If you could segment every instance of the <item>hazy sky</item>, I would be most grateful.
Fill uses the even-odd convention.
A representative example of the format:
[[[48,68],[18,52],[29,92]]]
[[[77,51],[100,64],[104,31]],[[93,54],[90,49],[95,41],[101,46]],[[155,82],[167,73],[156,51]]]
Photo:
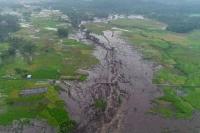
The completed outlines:
[[[186,2],[187,4],[198,3],[200,4],[200,0],[130,0],[131,1],[145,1],[152,2],[150,1],[154,2],[156,1],[156,2],[168,4],[182,4]],[[60,1],[58,0],[0,0],[0,4],[5,3],[13,3],[25,1],[23,2],[31,2],[46,1]],[[95,0],[73,0],[76,1],[97,1]],[[123,0],[115,0],[118,1],[125,1]],[[69,0],[64,0],[67,1]],[[96,0],[99,1],[101,0]]]

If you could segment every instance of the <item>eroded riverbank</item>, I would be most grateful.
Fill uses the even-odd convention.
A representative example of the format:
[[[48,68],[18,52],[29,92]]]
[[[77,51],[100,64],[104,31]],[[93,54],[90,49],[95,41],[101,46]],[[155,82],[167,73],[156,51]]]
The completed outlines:
[[[91,34],[92,38],[88,38],[86,41],[92,42],[96,47],[94,54],[100,61],[100,64],[92,68],[89,72],[89,76],[88,80],[82,83],[69,83],[73,85],[67,85],[67,93],[62,93],[62,95],[65,100],[73,118],[78,122],[78,126],[75,132],[88,133],[100,132],[103,133],[150,133],[173,132],[187,133],[192,132],[198,132],[198,124],[200,121],[198,116],[190,120],[182,120],[162,118],[162,117],[148,113],[153,106],[152,100],[162,95],[162,90],[158,88],[151,82],[154,74],[155,64],[148,61],[145,61],[140,53],[120,37],[120,31],[105,31],[103,36],[99,35]],[[103,99],[107,101],[107,108],[103,111],[96,109],[94,105],[96,100]],[[78,38],[84,40],[83,38]]]
[[[93,34],[91,35],[101,42],[96,45],[96,49],[94,55],[100,60],[100,64],[96,66],[90,71],[90,75],[88,81],[81,83],[73,83],[75,86],[68,88],[71,98],[68,97],[70,96],[62,93],[63,97],[67,97],[67,106],[73,108],[70,112],[74,118],[80,122],[78,129],[78,131],[90,133],[95,132],[120,132],[126,127],[122,124],[126,121],[125,117],[133,112],[140,112],[140,118],[151,106],[150,102],[155,96],[153,95],[159,95],[156,87],[152,83],[153,74],[152,63],[147,63],[143,61],[141,55],[129,45],[124,41],[120,37],[120,32],[105,31],[104,36],[100,36]],[[94,102],[98,99],[103,99],[107,101],[107,105],[106,110],[102,112],[94,108]],[[78,104],[71,99],[76,99],[78,102]],[[137,95],[137,97],[132,98],[132,95]],[[131,115],[130,119],[135,121]],[[128,107],[129,103],[131,105],[129,109]]]

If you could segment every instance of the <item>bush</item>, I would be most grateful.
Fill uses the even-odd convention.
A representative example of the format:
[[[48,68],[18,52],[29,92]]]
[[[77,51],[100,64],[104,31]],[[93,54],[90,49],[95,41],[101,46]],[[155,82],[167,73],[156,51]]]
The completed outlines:
[[[94,105],[96,106],[94,107],[103,111],[105,111],[105,110],[107,106],[107,102],[106,101],[101,99],[98,99],[96,100]]]
[[[76,125],[76,122],[72,120],[67,120],[69,121],[65,121],[61,123],[59,129],[59,133],[71,133],[74,129]]]
[[[28,74],[28,70],[23,69],[19,68],[15,68],[16,75],[17,74],[19,74],[22,78],[26,78],[26,77]]]
[[[68,37],[69,33],[69,30],[66,28],[59,28],[58,31],[58,36],[61,37]]]

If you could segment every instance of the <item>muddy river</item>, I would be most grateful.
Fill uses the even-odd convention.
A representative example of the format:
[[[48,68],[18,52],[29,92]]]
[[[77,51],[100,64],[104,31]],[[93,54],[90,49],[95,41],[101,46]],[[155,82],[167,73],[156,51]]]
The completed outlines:
[[[78,122],[78,126],[75,133],[160,133],[164,132],[181,133],[198,133],[200,128],[200,117],[197,113],[194,118],[189,120],[166,119],[159,116],[148,113],[149,110],[152,106],[152,100],[162,95],[162,92],[159,88],[152,84],[152,80],[154,71],[156,65],[154,63],[144,60],[134,47],[130,45],[120,37],[120,31],[105,31],[103,35],[90,34],[85,40],[83,35],[80,32],[77,37],[81,40],[96,46],[94,54],[100,61],[100,63],[89,70],[89,77],[87,81],[81,83],[79,82],[69,82],[61,83],[62,87],[64,88],[66,93],[61,93],[62,98],[65,100],[72,118]],[[107,101],[106,109],[103,111],[96,109],[94,105],[96,99],[103,99]]]
[[[100,63],[85,71],[89,74],[88,80],[83,82],[73,81],[57,81],[57,83],[61,88],[60,96],[65,102],[67,108],[73,120],[77,121],[77,127],[74,133],[200,133],[200,114],[196,113],[192,119],[182,120],[184,119],[168,119],[148,113],[148,112],[153,106],[152,100],[162,95],[162,90],[154,85],[152,82],[154,71],[157,66],[156,64],[143,59],[141,54],[135,49],[133,45],[130,45],[120,37],[122,30],[116,31],[105,31],[103,35],[90,34],[88,35],[83,32],[79,32],[75,35],[71,36],[73,38],[85,42],[86,44],[95,46],[94,55],[100,62]],[[21,131],[24,133],[55,133],[54,129],[43,122],[34,121],[27,126],[17,122],[13,127],[0,127],[0,133],[5,133],[17,131]],[[97,100],[102,100],[106,101],[106,105],[104,109],[97,108],[95,104]],[[17,129],[13,128],[17,126]]]

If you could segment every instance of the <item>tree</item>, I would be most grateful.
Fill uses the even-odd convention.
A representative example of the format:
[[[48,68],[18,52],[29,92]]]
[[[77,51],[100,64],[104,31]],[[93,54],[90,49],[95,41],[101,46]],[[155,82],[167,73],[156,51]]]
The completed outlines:
[[[58,36],[61,37],[68,37],[69,33],[69,30],[66,28],[59,28],[58,31]]]
[[[27,42],[29,43],[23,46],[22,45],[22,49],[21,52],[24,53],[29,53],[31,56],[34,52],[36,47],[35,46],[32,42]]]
[[[18,30],[19,30],[18,18],[14,16],[10,15],[0,15],[0,41],[7,39],[9,35],[9,33],[14,32]]]

